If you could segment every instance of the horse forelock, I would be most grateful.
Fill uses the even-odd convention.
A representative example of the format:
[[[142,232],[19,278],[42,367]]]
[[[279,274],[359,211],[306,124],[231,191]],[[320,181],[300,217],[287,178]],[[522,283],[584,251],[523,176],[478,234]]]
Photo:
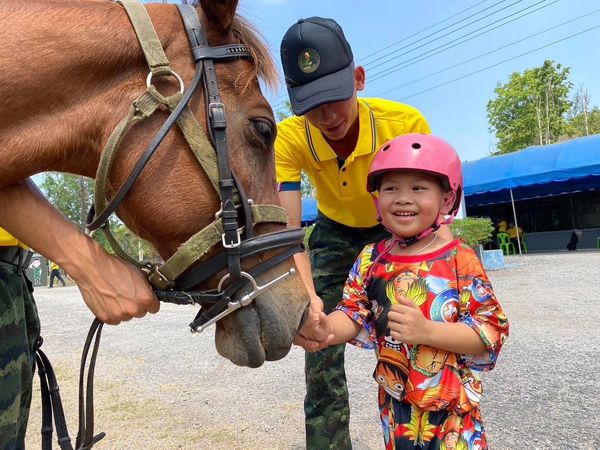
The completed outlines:
[[[252,56],[253,66],[255,71],[254,75],[264,80],[266,86],[272,90],[276,90],[278,83],[278,74],[273,57],[264,39],[256,29],[243,17],[236,15],[233,22],[231,31],[236,38],[243,44],[247,46]]]

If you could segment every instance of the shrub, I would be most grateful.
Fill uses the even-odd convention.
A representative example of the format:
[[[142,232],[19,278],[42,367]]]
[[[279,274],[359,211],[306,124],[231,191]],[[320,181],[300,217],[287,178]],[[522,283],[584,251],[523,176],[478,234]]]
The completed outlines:
[[[305,232],[304,243],[304,245],[307,251],[309,249],[308,242],[311,234],[314,228],[314,225],[316,224],[313,224],[309,226],[304,228]]]
[[[489,242],[491,239],[494,228],[491,220],[487,218],[474,218],[469,217],[462,219],[456,219],[450,226],[452,233],[468,245],[472,247]]]

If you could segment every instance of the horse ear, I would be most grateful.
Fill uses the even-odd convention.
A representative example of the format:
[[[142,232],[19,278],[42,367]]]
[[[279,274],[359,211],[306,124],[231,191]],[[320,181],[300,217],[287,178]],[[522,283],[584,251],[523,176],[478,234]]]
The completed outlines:
[[[239,0],[201,0],[200,2],[206,21],[207,32],[209,40],[214,42],[213,45],[217,45],[222,40],[227,38],[231,27],[237,6]]]

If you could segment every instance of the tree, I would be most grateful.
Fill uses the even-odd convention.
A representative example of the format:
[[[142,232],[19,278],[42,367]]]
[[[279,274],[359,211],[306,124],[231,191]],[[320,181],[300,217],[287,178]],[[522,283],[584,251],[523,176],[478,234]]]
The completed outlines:
[[[67,218],[83,230],[87,221],[87,214],[93,201],[94,185],[94,180],[84,177],[68,174],[50,172],[45,175],[40,187],[50,202]],[[158,254],[149,243],[137,237],[117,218],[110,218],[110,229],[117,240],[128,254],[134,258],[143,253],[145,259],[158,259]],[[103,233],[95,233],[93,238],[109,252],[114,253]]]
[[[586,89],[580,84],[574,96],[572,103],[572,108],[568,116],[569,133],[569,137],[577,137],[600,133],[600,110],[597,106],[590,107],[590,96]]]
[[[52,204],[67,218],[76,224],[80,229],[84,229],[88,211],[93,201],[94,181],[88,178],[67,174],[51,172],[47,173],[40,187]]]
[[[495,134],[498,141],[498,151],[494,154],[502,154],[516,151],[532,145],[546,145],[557,141],[569,131],[566,115],[571,108],[571,102],[568,97],[572,84],[567,80],[570,68],[565,68],[547,59],[541,67],[526,70],[522,73],[514,72],[506,84],[498,84],[495,90],[496,97],[487,103],[487,113],[491,131]]]
[[[315,194],[315,189],[310,180],[305,172],[301,172],[301,191],[303,197],[313,197]],[[286,100],[282,109],[275,112],[278,121],[279,122],[293,115],[291,104],[289,100]]]

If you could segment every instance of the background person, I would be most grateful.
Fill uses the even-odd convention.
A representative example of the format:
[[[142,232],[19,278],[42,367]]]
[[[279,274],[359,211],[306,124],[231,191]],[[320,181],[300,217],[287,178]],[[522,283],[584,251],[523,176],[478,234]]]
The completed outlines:
[[[376,219],[376,211],[365,186],[368,169],[377,149],[386,141],[398,135],[414,132],[429,133],[429,126],[421,113],[411,106],[379,98],[358,98],[357,93],[365,88],[366,76],[363,66],[354,66],[352,50],[337,22],[330,18],[313,17],[300,20],[289,28],[281,42],[281,59],[292,110],[297,115],[280,122],[275,146],[276,169],[280,201],[288,216],[289,226],[298,228],[301,223],[301,171],[305,172],[315,187],[319,211],[309,242],[310,258],[306,252],[295,256],[297,267],[311,296],[311,311],[331,312],[341,297],[344,282],[356,256],[365,244],[377,241],[388,234]],[[306,422],[306,445],[308,449],[350,449],[348,394],[344,366],[344,345],[340,344],[316,353],[306,353],[305,371],[307,391],[304,405]],[[299,345],[305,344],[304,337],[298,336],[295,341]]]
[[[393,236],[378,243],[367,245],[357,258],[346,282],[343,299],[332,314],[320,313],[319,322],[307,321],[301,332],[325,343],[350,342],[360,347],[377,349],[377,364],[373,375],[379,386],[378,400],[386,450],[415,448],[432,450],[488,448],[479,407],[482,390],[477,371],[492,369],[509,331],[508,322],[496,298],[483,267],[472,249],[458,240],[447,241],[436,232],[443,220],[440,213],[455,215],[460,204],[462,178],[460,161],[454,149],[447,142],[433,136],[411,134],[399,137],[387,143],[374,159],[368,179],[368,191],[375,192],[381,221]]]
[[[506,231],[507,235],[508,234],[511,241],[514,245],[518,252],[519,247],[518,242],[518,241],[522,242],[523,240],[524,234],[523,229],[519,226],[515,227],[514,223],[510,222]]]
[[[60,267],[54,261],[50,261],[50,276],[49,287],[52,288],[54,284],[54,278],[56,278],[61,282],[63,287],[66,285],[65,281],[62,276],[60,269]]]

